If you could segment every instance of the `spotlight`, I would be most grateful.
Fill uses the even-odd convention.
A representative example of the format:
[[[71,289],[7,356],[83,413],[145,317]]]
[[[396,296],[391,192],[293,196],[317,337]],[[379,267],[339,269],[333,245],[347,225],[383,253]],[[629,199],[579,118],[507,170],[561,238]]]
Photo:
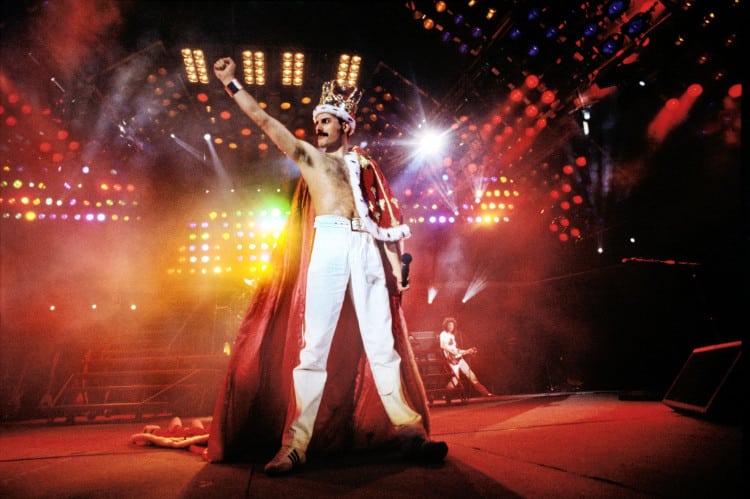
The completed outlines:
[[[432,304],[438,293],[438,291],[435,287],[431,286],[428,289],[428,304]]]
[[[445,146],[445,134],[435,131],[428,130],[422,133],[417,139],[418,140],[417,151],[421,156],[439,156]]]
[[[594,36],[597,32],[598,30],[598,26],[597,24],[592,22],[593,23],[588,23],[584,28],[584,29],[583,33],[585,37],[590,37]]]
[[[606,9],[607,15],[613,18],[617,17],[621,15],[629,8],[630,4],[630,0],[614,0],[607,5]]]
[[[621,48],[622,42],[621,37],[616,34],[609,37],[601,46],[601,50],[603,54],[610,55],[614,55]]]
[[[205,139],[203,140],[210,141],[211,139],[211,135],[209,133],[205,133],[207,134],[204,134],[203,138]]]
[[[624,30],[625,34],[631,37],[635,37],[640,34],[644,32],[648,26],[650,20],[650,16],[645,13],[640,13],[635,16],[624,26]]]

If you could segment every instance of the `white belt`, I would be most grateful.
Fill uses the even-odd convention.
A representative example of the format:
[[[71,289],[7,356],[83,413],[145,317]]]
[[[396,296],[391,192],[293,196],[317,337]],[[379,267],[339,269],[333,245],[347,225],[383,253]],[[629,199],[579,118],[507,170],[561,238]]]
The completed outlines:
[[[352,231],[365,232],[364,224],[360,218],[349,219],[345,217],[337,215],[321,215],[315,217],[314,227],[336,227],[347,228]]]

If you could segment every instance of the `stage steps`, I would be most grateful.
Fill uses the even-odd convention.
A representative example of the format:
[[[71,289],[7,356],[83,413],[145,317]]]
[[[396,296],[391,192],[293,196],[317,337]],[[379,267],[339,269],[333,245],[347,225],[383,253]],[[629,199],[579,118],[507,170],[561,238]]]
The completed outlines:
[[[153,347],[118,345],[110,345],[98,350],[90,349],[86,351],[79,368],[69,374],[55,395],[48,394],[39,406],[50,423],[61,417],[68,423],[118,417],[130,417],[140,421],[144,418],[175,415],[180,416],[206,416],[212,413],[214,402],[224,377],[229,357],[223,353],[211,354],[176,353],[165,347]]]

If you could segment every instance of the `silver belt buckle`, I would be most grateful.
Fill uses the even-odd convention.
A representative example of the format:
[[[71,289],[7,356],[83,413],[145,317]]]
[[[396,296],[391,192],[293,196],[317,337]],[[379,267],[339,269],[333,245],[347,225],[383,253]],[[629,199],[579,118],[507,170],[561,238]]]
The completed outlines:
[[[352,231],[362,231],[363,229],[363,225],[361,219],[357,218],[355,218],[351,220],[351,227]]]

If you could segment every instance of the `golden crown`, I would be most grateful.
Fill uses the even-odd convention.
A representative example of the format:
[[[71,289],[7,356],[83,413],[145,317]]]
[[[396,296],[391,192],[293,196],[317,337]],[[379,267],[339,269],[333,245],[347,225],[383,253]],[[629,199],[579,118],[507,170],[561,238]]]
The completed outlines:
[[[342,110],[353,118],[357,111],[357,106],[364,92],[355,87],[349,89],[341,86],[334,81],[325,81],[322,86],[322,91],[319,105],[330,105]]]

